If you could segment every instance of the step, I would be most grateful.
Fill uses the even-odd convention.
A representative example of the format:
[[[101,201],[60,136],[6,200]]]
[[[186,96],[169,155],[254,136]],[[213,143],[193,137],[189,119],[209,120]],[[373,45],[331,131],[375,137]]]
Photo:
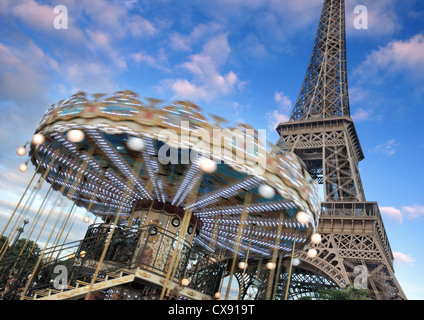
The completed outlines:
[[[50,291],[50,293],[57,294],[55,293],[60,293],[61,291],[54,289],[52,289],[50,288],[46,290]]]
[[[106,273],[107,280],[108,279],[110,278],[108,277],[118,278],[119,276],[119,274],[113,273]]]
[[[76,280],[77,286],[76,284],[76,288],[78,288],[81,286],[79,285],[85,286],[90,285],[90,283],[78,280]]]
[[[62,291],[67,290],[71,290],[77,288],[69,285],[68,285],[63,289],[62,290]]]
[[[34,290],[34,294],[43,296],[47,296],[49,294],[45,291],[40,291],[36,290],[35,292]]]
[[[122,269],[120,272],[120,274],[121,276],[126,275],[135,275],[135,272],[133,271],[131,271],[127,269]]]
[[[95,280],[95,282],[101,282],[106,280],[106,278],[96,277]]]

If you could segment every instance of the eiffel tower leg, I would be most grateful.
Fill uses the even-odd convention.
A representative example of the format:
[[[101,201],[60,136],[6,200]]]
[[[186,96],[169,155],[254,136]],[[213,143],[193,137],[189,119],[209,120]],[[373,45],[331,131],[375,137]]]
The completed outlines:
[[[341,287],[347,284],[365,284],[370,291],[371,297],[378,300],[407,299],[395,276],[393,266],[393,257],[376,202],[324,202],[323,207],[323,212],[321,216],[318,231],[322,236],[322,242],[317,246],[318,254],[314,259],[308,258],[304,252],[300,257],[305,263],[313,266],[328,278]]]

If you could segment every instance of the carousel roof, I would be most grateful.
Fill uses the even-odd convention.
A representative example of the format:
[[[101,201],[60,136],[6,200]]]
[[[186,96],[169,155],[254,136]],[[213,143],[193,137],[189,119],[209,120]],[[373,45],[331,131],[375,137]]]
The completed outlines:
[[[40,167],[39,171],[54,188],[92,213],[101,215],[120,214],[124,219],[144,201],[154,201],[178,208],[178,212],[191,210],[194,217],[199,220],[200,232],[196,239],[197,243],[208,249],[212,238],[218,246],[233,246],[240,222],[245,225],[241,246],[245,247],[251,242],[251,256],[267,256],[271,254],[275,245],[278,225],[282,224],[278,250],[289,251],[292,245],[294,230],[298,231],[296,241],[299,248],[308,244],[317,227],[320,207],[317,183],[313,181],[296,155],[290,153],[268,152],[260,140],[260,133],[248,125],[239,125],[233,128],[223,127],[224,119],[217,116],[207,119],[200,108],[191,102],[179,101],[164,105],[162,101],[154,99],[143,102],[132,91],[121,91],[109,96],[97,94],[90,100],[85,93],[80,92],[51,106],[41,120],[35,134],[43,134],[45,140],[40,145],[32,144],[30,153],[33,164]],[[310,220],[306,223],[300,223],[295,219],[298,211],[306,212]],[[242,219],[243,207],[247,216]],[[247,194],[251,200],[246,204]]]

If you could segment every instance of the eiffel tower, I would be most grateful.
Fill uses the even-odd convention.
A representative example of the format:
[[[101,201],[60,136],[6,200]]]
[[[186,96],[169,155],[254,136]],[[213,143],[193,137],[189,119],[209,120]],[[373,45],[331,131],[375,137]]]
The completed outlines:
[[[348,89],[346,53],[345,0],[324,0],[313,50],[304,81],[289,121],[279,124],[277,128],[280,138],[277,144],[282,150],[296,153],[304,162],[312,176],[323,186],[324,199],[318,231],[322,236],[322,242],[316,247],[318,254],[315,258],[309,258],[304,252],[299,256],[301,263],[295,270],[291,280],[290,298],[295,299],[301,296],[312,295],[320,288],[327,286],[343,287],[348,284],[354,285],[358,284],[369,289],[374,300],[407,299],[394,274],[393,256],[377,202],[366,200],[358,168],[358,164],[364,156],[350,111]],[[283,272],[281,278],[288,277]],[[284,279],[280,279],[280,283],[285,283]],[[279,292],[285,291],[281,287]]]

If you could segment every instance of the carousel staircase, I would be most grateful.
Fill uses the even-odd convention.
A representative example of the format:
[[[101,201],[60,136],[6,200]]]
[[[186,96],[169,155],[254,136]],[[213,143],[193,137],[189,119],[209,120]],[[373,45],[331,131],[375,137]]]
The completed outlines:
[[[105,273],[104,279],[97,277],[90,289],[91,282],[76,280],[75,287],[67,286],[60,290],[50,288],[42,290],[35,290],[33,297],[25,296],[24,300],[75,300],[83,298],[90,292],[95,292],[135,281],[140,281],[157,286],[162,286],[165,282],[163,277],[147,270],[136,267],[135,269],[122,269],[118,271],[110,273]],[[188,299],[201,300],[211,300],[211,296],[207,294],[188,287],[182,287],[175,281],[171,286],[171,288],[177,288],[180,295]]]
[[[123,269],[113,273],[106,273],[105,278],[96,277],[96,278],[93,284],[90,289],[90,282],[88,282],[77,280],[75,287],[67,286],[60,290],[50,288],[42,290],[36,290],[33,297],[25,297],[25,299],[38,300],[57,300],[78,299],[86,296],[88,292],[93,292],[106,289],[115,286],[120,285],[134,281],[135,277],[135,272],[130,270]]]

